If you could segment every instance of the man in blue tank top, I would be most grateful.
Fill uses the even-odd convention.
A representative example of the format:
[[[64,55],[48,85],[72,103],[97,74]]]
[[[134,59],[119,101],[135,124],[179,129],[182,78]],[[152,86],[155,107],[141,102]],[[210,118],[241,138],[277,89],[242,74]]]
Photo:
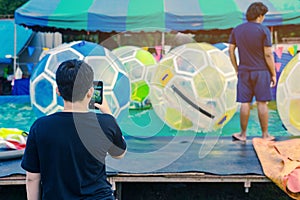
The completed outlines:
[[[247,22],[240,25],[233,29],[229,41],[229,51],[230,59],[238,75],[237,96],[237,102],[241,102],[240,115],[240,120],[241,132],[232,135],[233,138],[237,140],[246,141],[246,133],[250,112],[250,108],[253,97],[255,96],[257,103],[258,115],[262,132],[262,138],[269,140],[274,140],[273,136],[269,135],[268,130],[268,111],[267,102],[272,99],[271,92],[271,87],[276,86],[276,76],[274,60],[272,50],[272,45],[270,32],[268,28],[262,25],[266,12],[267,14],[268,8],[263,3],[257,2],[251,4],[248,8],[246,14]],[[238,50],[240,62],[238,66],[234,51],[237,46]]]
[[[110,183],[107,180],[105,168],[105,158],[107,153],[116,158],[120,158],[125,154],[126,148],[126,144],[121,131],[115,119],[112,115],[105,99],[101,105],[96,103],[94,104],[102,113],[89,112],[88,105],[92,96],[94,91],[93,84],[94,73],[91,67],[83,61],[75,60],[70,60],[62,63],[57,70],[56,74],[57,90],[58,95],[62,96],[64,100],[64,110],[38,119],[33,124],[30,130],[25,151],[21,165],[26,171],[26,180],[27,196],[29,200],[39,199],[40,195],[44,199],[89,199],[93,200],[98,199],[102,199],[109,200],[114,199]]]

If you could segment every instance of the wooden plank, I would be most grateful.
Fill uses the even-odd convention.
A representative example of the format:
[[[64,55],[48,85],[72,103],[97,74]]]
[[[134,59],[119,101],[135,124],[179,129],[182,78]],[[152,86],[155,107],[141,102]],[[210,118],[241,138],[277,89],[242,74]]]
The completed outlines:
[[[130,182],[151,182],[149,183],[159,182],[174,183],[179,182],[200,183],[198,182],[205,183],[244,183],[245,190],[246,194],[248,192],[252,182],[272,182],[268,178],[262,175],[213,175],[201,173],[160,173],[156,174],[121,174],[113,175],[108,177],[109,182],[112,184],[113,190],[118,190],[116,184]]]
[[[224,176],[218,175],[209,175],[201,173],[199,174],[195,173],[191,174],[180,173],[176,173],[172,174],[168,173],[166,174],[121,174],[110,176],[107,178],[112,182],[243,182],[247,181],[256,182],[270,182],[270,181],[267,177],[260,175],[228,175]]]
[[[24,175],[13,175],[11,176],[5,177],[1,177],[0,180],[0,185],[25,185],[26,183],[26,176]]]
[[[224,176],[220,175],[212,175],[201,173],[159,173],[157,174],[126,174],[108,175],[108,179],[111,183],[122,182],[243,182],[247,181],[254,182],[271,182],[267,177],[260,175],[228,175]],[[25,184],[25,175],[12,175],[12,176],[0,178],[0,185],[14,185]]]

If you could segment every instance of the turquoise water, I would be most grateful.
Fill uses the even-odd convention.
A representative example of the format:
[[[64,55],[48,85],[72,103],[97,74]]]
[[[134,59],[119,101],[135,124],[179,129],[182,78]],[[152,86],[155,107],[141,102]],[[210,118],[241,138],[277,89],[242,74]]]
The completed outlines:
[[[143,136],[147,137],[156,136],[193,135],[196,133],[192,131],[180,131],[174,130],[170,128],[161,121],[159,119],[156,115],[153,110],[145,110],[143,111],[131,111],[129,118],[123,119],[120,124],[124,133],[129,135],[142,137]],[[269,109],[269,131],[272,135],[277,136],[287,136],[291,135],[284,128],[281,121],[279,116],[276,110]],[[221,129],[214,132],[206,133],[198,132],[197,135],[203,135],[203,136],[208,134],[212,135],[231,136],[232,134],[240,131],[239,118],[239,112],[236,112],[232,119]],[[250,113],[250,117],[248,125],[248,136],[261,136],[261,132],[256,108],[253,108]]]
[[[30,127],[36,118],[36,117],[32,110],[30,103],[24,103],[20,104],[12,103],[4,103],[0,105],[0,114],[1,112],[0,119],[0,127],[11,128],[18,128],[27,132],[29,131]]]
[[[190,131],[180,131],[174,130],[170,128],[163,122],[157,117],[153,110],[131,110],[129,114],[128,118],[123,119],[120,123],[121,128],[125,135],[135,136],[142,137],[165,136],[184,135],[194,135],[196,132]],[[0,106],[0,127],[11,128],[18,128],[25,131],[29,131],[30,127],[36,118],[35,114],[32,110],[30,103],[2,103]],[[269,109],[269,131],[272,135],[277,136],[289,136],[290,134],[283,128],[282,123],[276,110]],[[212,133],[196,133],[198,135],[217,134],[221,134],[221,136],[229,136],[233,133],[240,131],[239,124],[239,112],[237,112],[229,122],[222,129]],[[260,136],[261,134],[259,122],[257,115],[257,109],[253,108],[251,111],[251,115],[249,120],[248,129],[248,136]]]

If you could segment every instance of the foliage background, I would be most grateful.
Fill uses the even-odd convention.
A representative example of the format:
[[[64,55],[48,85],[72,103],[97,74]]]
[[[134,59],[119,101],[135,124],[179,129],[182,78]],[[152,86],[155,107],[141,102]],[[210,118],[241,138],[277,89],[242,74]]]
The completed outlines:
[[[14,12],[16,9],[28,1],[29,0],[0,0],[0,14],[1,18],[13,18]]]

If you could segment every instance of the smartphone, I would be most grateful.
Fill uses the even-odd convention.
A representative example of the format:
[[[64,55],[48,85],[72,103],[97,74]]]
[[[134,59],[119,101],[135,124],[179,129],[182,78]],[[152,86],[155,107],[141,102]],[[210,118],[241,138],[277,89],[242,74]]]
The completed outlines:
[[[103,96],[103,82],[101,81],[94,81],[93,84],[94,89],[94,93],[89,103],[89,108],[91,109],[95,109],[94,103],[102,104]]]

